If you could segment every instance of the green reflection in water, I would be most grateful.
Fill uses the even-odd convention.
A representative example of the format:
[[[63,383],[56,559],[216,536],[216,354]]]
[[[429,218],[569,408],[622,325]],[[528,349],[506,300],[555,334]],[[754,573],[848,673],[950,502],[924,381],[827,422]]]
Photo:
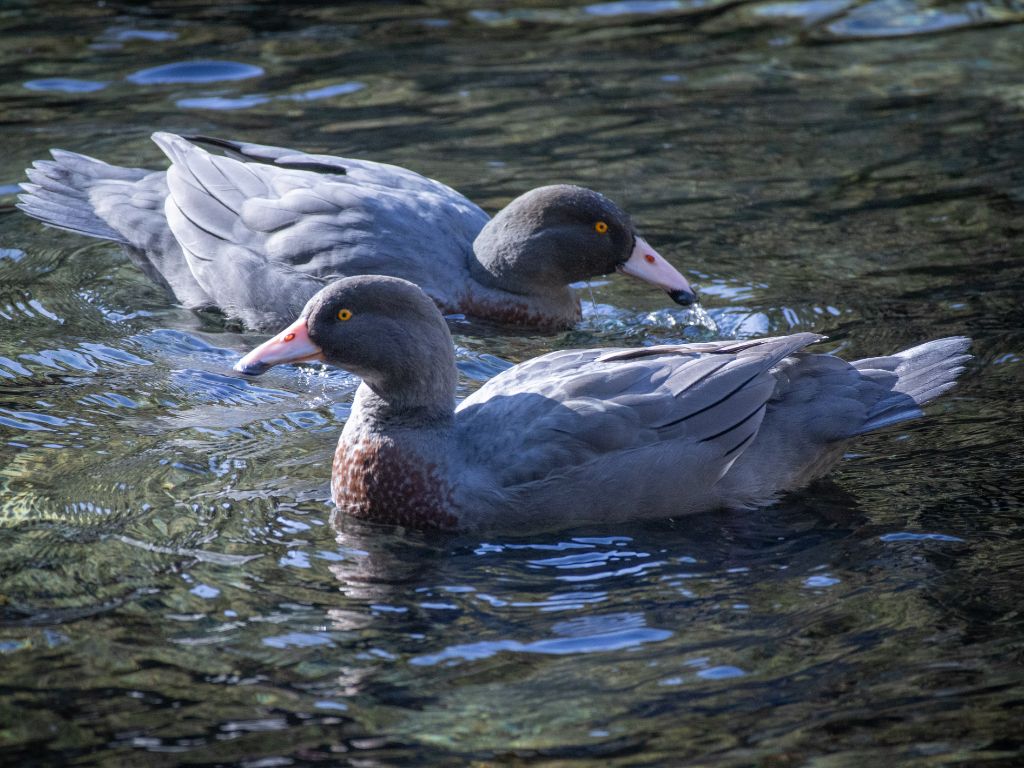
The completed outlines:
[[[0,734],[3,762],[104,764],[464,764],[468,762],[705,765],[1013,764],[1020,750],[1021,447],[1023,120],[1021,9],[1012,4],[721,2],[298,5],[165,3],[146,10],[57,2],[7,4],[0,19],[0,130],[5,140],[0,176]],[[825,333],[850,356],[876,354],[941,334],[973,335],[976,359],[959,387],[916,424],[862,441],[830,482],[761,512],[610,530],[583,529],[532,539],[437,539],[329,520],[327,465],[355,380],[316,369],[275,371],[255,385],[226,376],[235,355],[256,340],[171,306],[114,248],[41,228],[13,211],[13,183],[53,145],[128,165],[161,167],[152,130],[200,132],[400,163],[453,185],[492,211],[530,186],[572,180],[606,192],[631,212],[648,240],[695,281],[721,334],[747,336],[809,329]],[[583,291],[589,317],[573,332],[553,337],[458,334],[463,395],[508,364],[560,347],[678,340],[692,333],[656,294],[616,277]],[[199,59],[261,68],[258,77],[200,83],[132,83],[132,72]]]

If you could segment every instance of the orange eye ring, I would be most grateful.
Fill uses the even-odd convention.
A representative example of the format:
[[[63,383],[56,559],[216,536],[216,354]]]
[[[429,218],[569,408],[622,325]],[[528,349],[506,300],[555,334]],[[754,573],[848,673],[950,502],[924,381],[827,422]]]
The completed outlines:
[[[353,313],[347,309],[341,309],[337,314],[337,318],[341,321],[346,321],[351,318]]]
[[[603,221],[599,221],[595,223],[595,229],[599,234],[603,234],[607,233],[609,227],[607,223]]]

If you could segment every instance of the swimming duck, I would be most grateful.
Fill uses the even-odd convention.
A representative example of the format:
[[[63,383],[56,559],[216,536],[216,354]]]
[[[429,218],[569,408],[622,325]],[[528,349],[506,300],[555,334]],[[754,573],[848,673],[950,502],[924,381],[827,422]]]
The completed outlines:
[[[190,309],[215,309],[255,330],[273,331],[294,320],[311,296],[336,278],[360,274],[386,274],[417,283],[443,312],[544,331],[572,327],[581,309],[569,284],[618,271],[659,286],[678,304],[691,305],[697,298],[688,281],[638,234],[629,216],[607,197],[586,188],[565,184],[540,187],[518,197],[491,219],[482,209],[448,186],[401,167],[369,161],[303,153],[288,149],[218,139],[157,133],[152,138],[172,162],[167,172],[114,166],[87,156],[60,150],[28,170],[18,208],[49,225],[120,243],[138,267]],[[231,151],[234,157],[209,154],[194,141]]]
[[[320,359],[362,377],[335,453],[331,489],[337,508],[351,516],[422,529],[541,529],[589,522],[610,523],[762,506],[826,473],[857,436],[921,415],[920,406],[953,386],[967,359],[968,338],[941,338],[892,355],[847,362],[831,355],[808,353],[804,348],[824,338],[810,332],[770,338],[619,349],[571,349],[544,354],[502,372],[456,406],[456,364],[450,332],[435,304],[416,285],[393,277],[361,276],[339,280],[313,296],[296,321],[240,359],[234,370],[255,376],[278,364]]]

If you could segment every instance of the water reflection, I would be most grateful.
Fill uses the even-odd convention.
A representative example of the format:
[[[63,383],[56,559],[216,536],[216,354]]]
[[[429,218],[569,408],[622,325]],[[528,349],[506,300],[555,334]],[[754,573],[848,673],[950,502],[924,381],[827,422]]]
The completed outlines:
[[[886,2],[655,2],[402,5],[155,7],[147,11],[78,4],[10,5],[0,23],[0,58],[13,74],[0,89],[0,128],[9,134],[0,179],[0,653],[4,661],[0,746],[8,763],[98,762],[467,764],[489,762],[700,765],[1015,761],[1020,748],[1020,631],[1022,304],[1019,50],[1024,42],[1014,6]],[[815,330],[849,356],[867,356],[947,333],[975,336],[975,359],[956,390],[929,410],[928,419],[860,442],[830,481],[763,511],[531,537],[440,538],[331,518],[327,468],[356,380],[315,365],[275,370],[257,383],[229,375],[231,363],[261,337],[236,334],[215,317],[174,308],[111,246],[40,228],[11,209],[23,168],[54,145],[142,168],[163,165],[148,136],[155,129],[194,131],[393,162],[446,181],[493,211],[527,187],[575,180],[624,202],[662,252],[698,283],[708,316],[694,316],[621,279],[581,286],[586,318],[571,334],[506,335],[453,320],[462,397],[515,361],[567,346],[627,345]],[[174,82],[135,82],[129,77],[169,64]]]
[[[160,85],[185,83],[204,84],[216,82],[240,80],[263,76],[264,71],[261,67],[232,61],[198,60],[199,61],[178,62],[140,70],[127,76],[129,82],[141,85]]]
[[[68,78],[48,78],[50,79],[30,80],[25,82],[23,87],[35,91],[47,91],[73,93],[88,93],[100,90],[106,87],[108,83]]]

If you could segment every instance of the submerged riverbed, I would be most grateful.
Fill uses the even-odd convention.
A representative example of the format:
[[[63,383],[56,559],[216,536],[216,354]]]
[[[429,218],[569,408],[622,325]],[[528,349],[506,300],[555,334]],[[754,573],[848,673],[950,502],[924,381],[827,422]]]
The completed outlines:
[[[0,763],[15,765],[463,765],[468,764],[778,766],[1019,765],[1024,717],[1022,503],[1024,203],[1024,11],[1015,3],[669,0],[592,3],[364,3],[335,8],[288,3],[14,3],[0,7],[0,284]],[[236,357],[260,339],[176,307],[112,245],[45,228],[12,208],[24,167],[58,146],[129,166],[165,167],[148,134],[158,130],[207,134],[397,163],[449,183],[492,212],[529,187],[570,180],[605,192],[633,215],[645,237],[698,286],[713,323],[703,323],[645,287],[617,276],[581,288],[587,317],[577,330],[554,336],[457,334],[462,395],[516,361],[564,346],[635,345],[696,338],[818,331],[845,357],[877,355],[945,334],[973,336],[973,359],[957,388],[928,408],[928,417],[861,440],[828,481],[758,512],[522,537],[439,537],[330,519],[329,459],[357,381],[343,372],[289,367],[250,381],[229,374]]]

